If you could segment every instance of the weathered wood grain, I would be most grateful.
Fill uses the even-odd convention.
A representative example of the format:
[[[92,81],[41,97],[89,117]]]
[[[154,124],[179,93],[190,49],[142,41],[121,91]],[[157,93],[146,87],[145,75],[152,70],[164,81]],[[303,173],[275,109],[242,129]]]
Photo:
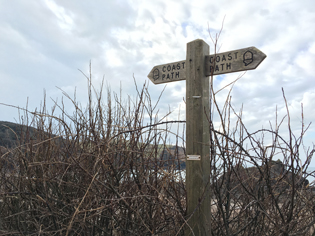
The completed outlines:
[[[202,40],[197,39],[187,44],[187,53],[186,61],[187,63],[186,72],[186,149],[187,155],[200,155],[202,160],[191,160],[187,159],[186,164],[186,178],[187,200],[187,215],[193,214],[189,220],[188,223],[193,230],[194,234],[202,236],[211,235],[210,222],[211,217],[210,204],[210,194],[209,190],[210,186],[209,182],[210,178],[210,150],[209,146],[210,142],[209,125],[206,115],[210,116],[209,81],[209,77],[204,76],[205,65],[204,61],[207,54],[209,54],[209,46]],[[186,235],[193,235],[187,226]]]

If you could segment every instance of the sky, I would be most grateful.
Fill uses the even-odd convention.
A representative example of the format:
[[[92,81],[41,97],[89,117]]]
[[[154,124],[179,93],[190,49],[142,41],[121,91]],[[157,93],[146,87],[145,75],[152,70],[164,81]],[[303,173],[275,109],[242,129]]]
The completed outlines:
[[[292,129],[298,137],[302,126],[302,107],[305,126],[315,121],[315,27],[315,5],[313,0],[256,0],[223,0],[219,1],[189,0],[114,0],[75,1],[65,0],[1,0],[0,8],[0,121],[18,121],[19,115],[17,109],[3,104],[26,108],[33,110],[41,106],[45,92],[48,107],[53,105],[53,100],[60,102],[64,92],[73,95],[76,89],[77,99],[85,104],[87,100],[87,81],[82,72],[89,75],[89,67],[91,62],[93,84],[98,89],[103,79],[112,91],[119,92],[121,87],[124,95],[136,96],[134,81],[141,87],[145,83],[149,84],[149,89],[152,100],[156,102],[165,85],[155,85],[146,77],[155,65],[186,60],[186,44],[196,39],[203,39],[210,47],[210,54],[214,53],[214,46],[210,36],[214,38],[222,30],[218,43],[219,52],[224,52],[254,46],[266,54],[267,58],[254,70],[248,71],[235,83],[231,94],[233,106],[237,112],[243,107],[243,121],[250,132],[269,127],[286,114],[286,106],[283,96],[283,88],[289,110]],[[178,119],[178,110],[181,110],[180,119],[185,119],[185,80],[167,84],[159,104],[161,116],[170,109],[174,111],[169,119]],[[214,77],[214,86],[216,92],[239,77],[243,73],[239,72]],[[312,146],[315,139],[315,128],[312,123],[304,139],[305,146]],[[217,93],[217,100],[222,105],[231,86]],[[286,136],[288,132],[284,123],[283,135]],[[314,159],[311,166],[315,166]]]

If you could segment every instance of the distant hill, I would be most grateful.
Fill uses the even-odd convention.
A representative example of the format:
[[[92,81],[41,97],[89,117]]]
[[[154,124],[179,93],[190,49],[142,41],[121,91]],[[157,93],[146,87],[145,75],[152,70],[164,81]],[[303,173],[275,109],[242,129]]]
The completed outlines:
[[[267,192],[268,188],[267,184],[269,184],[273,188],[275,193],[276,193],[282,197],[285,197],[284,191],[291,188],[292,178],[293,176],[295,179],[295,187],[299,189],[303,187],[307,187],[309,185],[309,181],[304,177],[291,171],[279,160],[275,161],[270,161],[267,166],[260,166],[261,171],[263,172],[263,177],[257,167],[247,167],[249,168],[239,167],[240,168],[235,167],[234,171],[226,172],[226,175],[222,175],[218,180],[218,186],[222,186],[220,190],[224,191],[228,188],[232,196],[236,198],[246,194],[244,193],[244,189],[240,183],[241,181],[248,189],[252,190],[252,194],[256,194],[263,189]],[[268,183],[265,180],[266,176],[268,176]]]
[[[7,148],[11,148],[17,145],[22,142],[22,144],[25,137],[22,136],[25,135],[25,134],[28,129],[28,135],[30,135],[30,137],[35,136],[37,130],[34,128],[10,122],[4,121],[0,121],[0,146],[6,147]]]

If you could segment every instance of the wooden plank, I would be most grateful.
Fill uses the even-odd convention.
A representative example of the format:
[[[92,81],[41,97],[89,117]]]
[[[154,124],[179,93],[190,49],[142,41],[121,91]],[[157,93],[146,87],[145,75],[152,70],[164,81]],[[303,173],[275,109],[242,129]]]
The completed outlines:
[[[149,74],[148,73],[148,78],[155,84],[165,83],[183,80],[187,79],[186,78],[186,69],[185,65],[186,63],[186,59],[182,61],[174,62],[153,67]]]
[[[205,58],[206,68],[205,72],[206,76],[217,75],[235,72],[250,70],[256,69],[262,61],[266,58],[265,54],[255,47],[248,47],[250,48],[245,48],[237,50],[221,53],[211,55],[207,55]]]
[[[187,62],[186,73],[186,152],[188,156],[195,155],[200,155],[200,160],[191,160],[187,159],[186,164],[186,179],[187,201],[187,216],[192,215],[188,222],[194,233],[194,235],[205,236],[211,235],[210,221],[211,217],[210,204],[210,183],[210,150],[209,146],[210,142],[209,123],[205,114],[210,115],[209,82],[209,77],[204,76],[205,65],[204,61],[207,54],[209,54],[209,46],[202,40],[198,39],[187,44],[187,49],[186,62]],[[190,228],[185,229],[185,235],[193,235]]]

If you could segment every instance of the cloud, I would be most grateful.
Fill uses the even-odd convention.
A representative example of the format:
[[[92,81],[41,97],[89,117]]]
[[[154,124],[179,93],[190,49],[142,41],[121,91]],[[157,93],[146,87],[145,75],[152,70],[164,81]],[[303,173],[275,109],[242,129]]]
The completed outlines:
[[[276,117],[275,112],[277,108],[280,117],[286,115],[286,109],[282,91],[284,89],[290,112],[292,123],[298,129],[301,125],[301,102],[304,107],[304,118],[306,122],[314,121],[313,109],[315,81],[314,75],[315,51],[314,34],[315,6],[312,0],[294,1],[281,0],[277,1],[272,0],[206,1],[171,0],[149,1],[140,0],[92,1],[30,0],[0,1],[0,83],[0,102],[24,107],[28,96],[30,109],[37,107],[43,98],[43,90],[46,89],[48,100],[63,96],[56,86],[71,94],[77,91],[77,97],[84,105],[87,100],[87,80],[79,70],[88,76],[90,61],[92,70],[92,79],[98,89],[103,78],[113,91],[119,91],[121,86],[124,94],[135,97],[134,77],[138,86],[149,82],[147,76],[151,69],[157,65],[186,59],[186,44],[198,38],[205,40],[210,46],[211,54],[214,50],[208,27],[213,40],[218,36],[223,24],[217,48],[221,52],[255,46],[268,56],[257,69],[248,72],[236,82],[231,93],[233,105],[237,111],[244,107],[243,117],[250,130],[268,126]],[[185,118],[185,108],[183,100],[185,96],[185,81],[167,84],[159,105],[161,114],[166,114],[170,108],[175,111],[171,118],[178,119],[178,108],[181,107],[181,119]],[[233,73],[214,77],[214,86],[216,91],[235,80],[242,73]],[[17,117],[17,111],[2,106],[0,120],[12,120]],[[149,89],[152,100],[157,100],[164,86],[150,84]],[[221,107],[225,102],[230,86],[216,95]],[[310,144],[315,136],[315,131],[312,126],[307,139]]]

